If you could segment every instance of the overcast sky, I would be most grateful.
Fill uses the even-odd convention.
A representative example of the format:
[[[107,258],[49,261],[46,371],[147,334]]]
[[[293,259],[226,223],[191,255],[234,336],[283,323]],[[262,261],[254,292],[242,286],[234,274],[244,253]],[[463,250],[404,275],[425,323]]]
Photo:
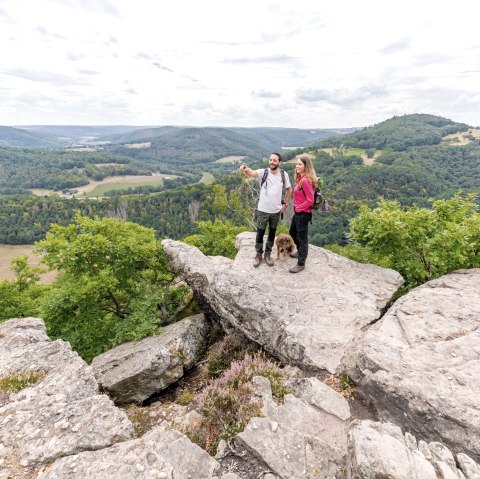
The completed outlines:
[[[480,124],[480,2],[476,0],[457,2],[422,0],[396,2],[365,0],[279,0],[275,1],[251,0],[0,0],[0,125],[57,124],[91,124],[234,126],[275,126],[309,128],[368,126],[396,115],[427,112],[476,126]]]

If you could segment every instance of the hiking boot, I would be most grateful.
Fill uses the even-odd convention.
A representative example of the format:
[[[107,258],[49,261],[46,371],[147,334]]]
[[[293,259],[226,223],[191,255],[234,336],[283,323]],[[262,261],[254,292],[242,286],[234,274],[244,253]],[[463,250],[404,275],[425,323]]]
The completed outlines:
[[[289,256],[293,258],[297,258],[298,256],[298,250],[295,251],[290,253],[289,252]]]
[[[288,272],[293,273],[297,273],[305,269],[305,266],[303,265],[298,265],[298,264],[288,270],[290,271]]]
[[[264,257],[265,261],[265,263],[269,266],[273,266],[274,264],[274,262],[272,258],[270,253],[265,253]]]
[[[254,259],[253,265],[256,269],[261,263],[262,261],[262,256],[261,254],[257,254]]]

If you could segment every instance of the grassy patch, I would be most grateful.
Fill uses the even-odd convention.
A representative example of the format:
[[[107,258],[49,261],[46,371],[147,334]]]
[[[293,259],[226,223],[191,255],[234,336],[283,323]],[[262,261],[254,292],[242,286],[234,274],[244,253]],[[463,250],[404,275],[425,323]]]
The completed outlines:
[[[102,196],[105,192],[115,190],[122,190],[128,188],[133,188],[142,186],[153,185],[158,185],[163,183],[163,177],[157,176],[155,181],[146,181],[130,182],[126,183],[122,182],[114,183],[108,183],[97,185],[93,190],[88,193],[89,196]]]
[[[207,172],[203,172],[203,176],[201,180],[199,182],[207,185],[213,183],[215,179],[213,175],[211,173]]]
[[[0,390],[5,393],[16,393],[43,380],[46,374],[44,371],[26,370],[21,370],[7,375],[0,379]]]

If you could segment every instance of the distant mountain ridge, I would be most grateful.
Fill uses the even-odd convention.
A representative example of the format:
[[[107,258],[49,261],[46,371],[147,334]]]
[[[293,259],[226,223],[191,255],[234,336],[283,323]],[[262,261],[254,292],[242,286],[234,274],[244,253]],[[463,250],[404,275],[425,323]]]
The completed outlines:
[[[4,147],[25,148],[57,148],[62,146],[62,142],[52,136],[45,134],[41,134],[7,126],[0,126],[0,146]]]
[[[164,126],[138,126],[116,125],[105,126],[85,125],[28,125],[14,128],[18,133],[15,143],[8,140],[12,137],[11,132],[0,130],[0,146],[9,146],[30,148],[40,147],[63,147],[78,144],[94,144],[98,142],[107,142],[116,144],[154,141],[167,134],[185,132],[188,137],[193,129],[202,132],[211,130],[213,135],[220,130],[228,130],[238,135],[243,136],[267,149],[280,149],[284,147],[306,147],[327,137],[342,135],[356,130],[359,128],[308,129],[273,127],[205,127],[179,126],[168,125]],[[43,138],[44,142],[33,142],[32,137]],[[0,127],[8,129],[13,127]]]

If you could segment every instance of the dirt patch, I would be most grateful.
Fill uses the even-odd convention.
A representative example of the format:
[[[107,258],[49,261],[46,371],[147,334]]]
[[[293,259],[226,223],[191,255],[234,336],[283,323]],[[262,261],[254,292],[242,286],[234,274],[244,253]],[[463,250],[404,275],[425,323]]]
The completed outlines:
[[[123,148],[131,149],[135,149],[148,148],[151,146],[151,142],[146,142],[142,143],[128,144],[122,145],[125,147]]]
[[[238,162],[242,161],[245,157],[246,156],[229,156],[218,159],[214,162],[217,163],[231,163]]]
[[[480,139],[480,129],[470,129],[465,132],[461,132],[448,135],[442,138],[442,142],[448,143],[454,146],[463,146],[471,142],[471,139],[468,137],[473,137],[476,139]]]

